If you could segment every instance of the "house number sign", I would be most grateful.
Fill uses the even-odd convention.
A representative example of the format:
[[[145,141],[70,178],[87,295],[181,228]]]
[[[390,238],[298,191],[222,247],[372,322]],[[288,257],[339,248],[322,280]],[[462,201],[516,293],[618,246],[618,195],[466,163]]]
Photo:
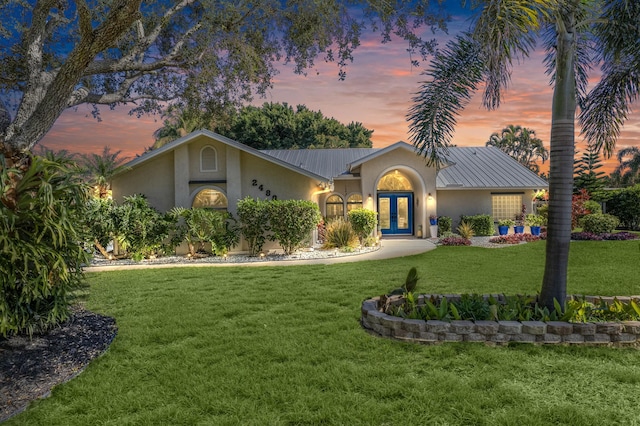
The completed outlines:
[[[277,196],[274,194],[272,194],[271,190],[267,189],[265,191],[264,185],[259,183],[256,179],[252,179],[251,184],[253,187],[257,187],[259,191],[264,191],[266,197],[271,197],[272,200],[277,200]]]

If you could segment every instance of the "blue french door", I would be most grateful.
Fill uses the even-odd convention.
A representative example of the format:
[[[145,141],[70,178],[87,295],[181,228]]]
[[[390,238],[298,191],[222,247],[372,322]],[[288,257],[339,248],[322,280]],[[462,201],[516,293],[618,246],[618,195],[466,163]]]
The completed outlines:
[[[378,212],[380,228],[383,235],[394,235],[413,234],[413,193],[378,193]]]

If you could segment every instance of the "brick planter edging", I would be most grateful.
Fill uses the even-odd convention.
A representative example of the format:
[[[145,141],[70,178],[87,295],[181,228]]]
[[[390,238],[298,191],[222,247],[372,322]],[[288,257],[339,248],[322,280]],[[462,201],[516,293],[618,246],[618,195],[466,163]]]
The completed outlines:
[[[568,344],[626,346],[640,346],[640,321],[605,322],[599,323],[574,323],[558,321],[482,321],[454,320],[450,321],[406,319],[385,314],[379,309],[380,296],[363,301],[361,311],[361,323],[364,328],[380,336],[393,339],[431,344],[446,342],[481,342],[491,345],[503,345],[513,342],[519,342],[539,344]],[[392,296],[387,300],[393,305],[400,305],[404,301],[402,296]],[[586,300],[593,303],[599,299],[613,301],[614,297],[585,296]],[[620,302],[627,302],[632,299],[640,299],[640,295],[639,296],[617,297]],[[459,299],[460,295],[432,295],[436,297],[446,297],[449,301]],[[418,305],[424,304],[424,300],[431,298],[431,295],[419,295]],[[498,300],[503,299],[502,295],[492,295]]]

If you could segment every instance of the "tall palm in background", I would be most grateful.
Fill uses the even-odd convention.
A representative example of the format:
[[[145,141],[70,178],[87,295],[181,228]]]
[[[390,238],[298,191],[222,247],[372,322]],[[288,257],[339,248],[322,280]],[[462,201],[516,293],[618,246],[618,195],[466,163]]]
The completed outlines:
[[[431,80],[423,83],[408,114],[411,139],[416,148],[427,160],[427,164],[440,167],[446,159],[458,116],[484,82],[483,105],[490,110],[500,107],[502,91],[508,87],[514,61],[524,60],[534,50],[538,36],[544,33],[547,71],[554,89],[552,103],[552,118],[550,142],[550,188],[546,258],[540,303],[553,308],[553,299],[565,300],[571,225],[571,204],[573,183],[574,139],[577,105],[581,106],[580,122],[587,141],[610,157],[620,129],[629,111],[629,104],[637,99],[640,80],[640,26],[640,3],[635,0],[488,0],[470,2],[480,9],[469,32],[448,43],[446,49],[435,56],[427,75]],[[593,65],[602,64],[602,78],[592,91],[587,92],[588,75]]]
[[[636,147],[629,147],[618,151],[617,156],[619,164],[615,171],[620,177],[620,183],[624,186],[632,186],[640,182],[640,148]]]
[[[486,143],[486,146],[494,146],[506,153],[515,159],[520,163],[534,172],[539,173],[540,169],[537,160],[541,160],[543,164],[549,157],[549,153],[541,140],[535,136],[535,131],[521,126],[508,125],[501,133],[493,133],[490,138]]]
[[[108,198],[111,187],[111,180],[115,174],[126,169],[125,163],[128,159],[119,157],[122,151],[111,152],[109,147],[105,146],[101,154],[81,154],[80,166],[90,185],[94,187],[99,198],[103,199]]]

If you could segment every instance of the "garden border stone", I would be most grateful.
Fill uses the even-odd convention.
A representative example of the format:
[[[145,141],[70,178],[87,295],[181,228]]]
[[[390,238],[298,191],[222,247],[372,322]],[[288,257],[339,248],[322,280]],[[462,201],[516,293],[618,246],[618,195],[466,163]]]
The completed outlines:
[[[363,328],[377,335],[398,340],[430,344],[449,342],[480,342],[489,345],[505,345],[511,342],[541,344],[631,346],[640,347],[640,321],[607,322],[597,323],[572,323],[560,321],[477,321],[463,320],[451,321],[408,319],[392,316],[384,313],[380,297],[374,297],[363,301],[361,309],[361,324]],[[418,304],[422,304],[432,296],[445,297],[449,300],[459,299],[460,295],[419,295]],[[393,306],[400,306],[404,301],[401,295],[387,297],[385,304]],[[623,296],[616,299],[622,302],[628,302],[632,299],[640,299],[640,296]],[[584,296],[585,300],[594,303],[599,300],[600,296]],[[502,300],[503,296],[493,295],[496,300]]]

